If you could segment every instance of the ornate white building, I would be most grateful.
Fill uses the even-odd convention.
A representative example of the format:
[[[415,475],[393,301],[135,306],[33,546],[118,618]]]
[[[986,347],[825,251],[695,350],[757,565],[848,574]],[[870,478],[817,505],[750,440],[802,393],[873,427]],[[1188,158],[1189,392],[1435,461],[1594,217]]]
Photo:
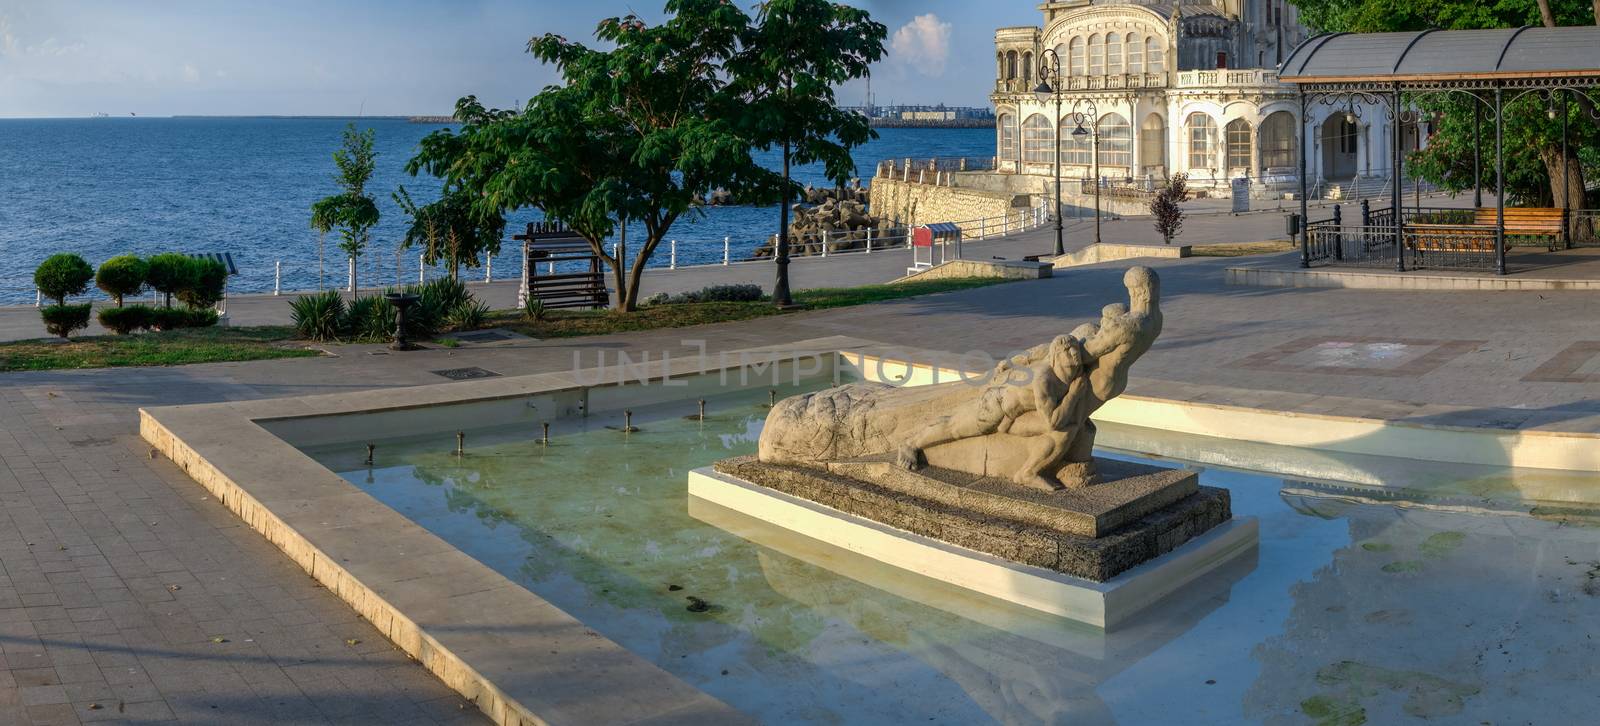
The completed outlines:
[[[1232,178],[1247,177],[1258,194],[1297,190],[1300,101],[1291,86],[1279,83],[1276,68],[1308,34],[1288,0],[1070,0],[1042,3],[1043,26],[1002,28],[996,32],[997,83],[991,99],[997,113],[997,169],[1002,173],[1054,178],[1055,129],[1065,127],[1061,148],[1064,179],[1091,178],[1093,159],[1091,134],[1075,135],[1074,113],[1095,110],[1100,138],[1100,177],[1111,181],[1160,179],[1177,172],[1188,173],[1192,186],[1225,186]],[[1308,159],[1310,182],[1318,188],[1389,176],[1389,143],[1382,108],[1316,104],[1309,110],[1313,144]],[[1054,72],[1057,57],[1061,79],[1049,79],[1062,89],[1062,119],[1055,119],[1055,100],[1042,103],[1035,96],[1042,64]],[[1408,131],[1409,146],[1415,148],[1415,127]]]

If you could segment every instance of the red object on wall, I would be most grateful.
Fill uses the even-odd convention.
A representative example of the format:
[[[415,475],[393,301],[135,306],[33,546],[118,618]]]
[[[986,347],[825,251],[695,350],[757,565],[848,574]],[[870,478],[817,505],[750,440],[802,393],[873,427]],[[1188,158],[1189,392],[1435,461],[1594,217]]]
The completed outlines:
[[[927,247],[931,248],[933,245],[933,233],[931,229],[925,226],[919,226],[914,229],[913,234],[913,245],[917,247]]]

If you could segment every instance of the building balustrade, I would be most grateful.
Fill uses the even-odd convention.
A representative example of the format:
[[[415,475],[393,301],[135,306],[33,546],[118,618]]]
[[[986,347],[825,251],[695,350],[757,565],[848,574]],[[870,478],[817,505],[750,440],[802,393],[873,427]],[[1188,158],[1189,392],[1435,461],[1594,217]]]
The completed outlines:
[[[1168,86],[1168,74],[1163,72],[1094,76],[1070,76],[1065,78],[1062,88],[1063,92],[1160,88]],[[996,85],[996,94],[1031,94],[1039,81],[1035,79],[1000,79]]]
[[[1266,69],[1220,69],[1212,70],[1179,71],[1176,87],[1183,88],[1237,87],[1242,86],[1275,87],[1280,85],[1277,72]]]

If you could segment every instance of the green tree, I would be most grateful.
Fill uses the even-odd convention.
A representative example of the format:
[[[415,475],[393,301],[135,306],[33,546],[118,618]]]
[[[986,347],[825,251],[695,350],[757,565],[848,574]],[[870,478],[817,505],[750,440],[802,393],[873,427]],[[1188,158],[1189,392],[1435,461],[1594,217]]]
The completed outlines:
[[[359,258],[370,242],[371,229],[378,223],[380,214],[374,198],[366,193],[365,188],[375,169],[374,129],[358,131],[352,122],[343,132],[341,148],[332,155],[338,171],[333,177],[342,192],[322,199],[312,205],[311,226],[322,235],[337,230],[340,236],[339,248],[345,252],[350,263],[349,286],[353,292],[358,292],[357,271]]]
[[[663,23],[651,26],[635,15],[600,21],[595,37],[610,49],[594,49],[552,34],[529,41],[528,52],[558,69],[563,81],[538,93],[521,112],[485,109],[473,96],[458,101],[459,132],[439,131],[426,138],[407,170],[425,169],[471,195],[477,212],[489,215],[535,206],[585,239],[615,277],[620,311],[636,310],[642,269],[678,219],[696,210],[698,200],[719,186],[747,196],[776,187],[773,174],[754,163],[750,144],[728,114],[738,106],[730,99],[725,64],[735,53],[751,19],[736,4],[722,0],[668,0]],[[620,245],[616,256],[607,249],[607,240],[629,221],[643,226],[644,239],[628,267],[628,248]]]
[[[1583,164],[1600,162],[1600,128],[1591,122],[1596,106],[1591,93],[1559,94],[1553,100],[1536,93],[1513,98],[1516,92],[1508,92],[1503,142],[1508,202],[1575,208],[1585,207]],[[1492,2],[1457,0],[1299,0],[1303,21],[1322,32],[1372,32],[1415,31],[1431,28],[1454,29],[1508,28],[1529,25],[1561,26],[1600,23],[1600,0],[1499,0]],[[1416,173],[1448,190],[1460,191],[1474,186],[1475,102],[1453,95],[1428,94],[1412,99],[1434,122],[1428,148],[1413,153],[1406,162]],[[1483,185],[1493,188],[1493,121],[1485,116],[1482,123]],[[1564,137],[1562,115],[1567,114]]]
[[[475,207],[473,195],[460,185],[446,189],[439,200],[425,205],[417,205],[402,185],[392,197],[411,220],[401,244],[402,249],[422,246],[424,261],[431,266],[442,260],[449,263],[451,279],[459,279],[460,266],[479,267],[481,254],[498,255],[506,224],[504,215],[497,212],[485,214]]]
[[[121,255],[105,261],[96,273],[96,286],[110,296],[119,308],[123,306],[125,297],[138,294],[144,286],[149,266],[144,260],[134,255]]]
[[[152,256],[147,262],[146,282],[152,289],[164,295],[165,307],[170,308],[172,296],[187,284],[191,269],[190,260],[187,256],[177,253],[163,253]]]
[[[783,164],[776,260],[777,270],[773,298],[778,306],[792,306],[788,271],[789,261],[790,202],[799,190],[791,175],[791,166],[822,163],[828,177],[841,187],[856,171],[850,151],[876,137],[865,117],[836,107],[833,86],[869,75],[870,65],[883,57],[887,27],[872,20],[865,10],[823,0],[768,0],[758,5],[757,22],[741,33],[742,49],[729,64],[739,107],[733,111],[748,139],[763,150],[781,147]]]
[[[35,269],[34,280],[36,287],[45,297],[55,301],[56,306],[64,306],[66,297],[85,293],[95,274],[93,269],[81,256],[71,253],[58,253],[47,258]]]

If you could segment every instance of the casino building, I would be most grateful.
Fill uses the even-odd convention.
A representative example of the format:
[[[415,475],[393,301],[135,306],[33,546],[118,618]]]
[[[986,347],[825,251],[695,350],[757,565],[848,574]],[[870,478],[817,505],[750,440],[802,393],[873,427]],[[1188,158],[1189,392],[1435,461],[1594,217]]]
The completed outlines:
[[[1313,196],[1369,196],[1385,185],[1390,174],[1388,125],[1380,105],[1316,105],[1308,109],[1308,124],[1301,125],[1299,100],[1292,87],[1279,82],[1276,68],[1308,34],[1288,0],[1069,0],[1041,4],[1042,26],[1000,28],[996,33],[996,84],[991,98],[997,117],[997,172],[1053,180],[1056,130],[1062,129],[1061,158],[1063,179],[1092,179],[1094,162],[1093,131],[1099,131],[1099,174],[1104,183],[1146,186],[1175,172],[1187,173],[1192,187],[1226,187],[1231,179],[1248,178],[1253,196],[1267,197],[1298,190],[1298,132],[1307,127],[1313,142],[1308,167]],[[1039,100],[1042,67],[1061,96],[1062,118],[1056,118],[1056,99]],[[1414,149],[1426,133],[1413,123],[1400,130],[1405,148]],[[1039,188],[1034,181],[1017,178],[1016,187]],[[1081,124],[1090,133],[1074,134]]]

